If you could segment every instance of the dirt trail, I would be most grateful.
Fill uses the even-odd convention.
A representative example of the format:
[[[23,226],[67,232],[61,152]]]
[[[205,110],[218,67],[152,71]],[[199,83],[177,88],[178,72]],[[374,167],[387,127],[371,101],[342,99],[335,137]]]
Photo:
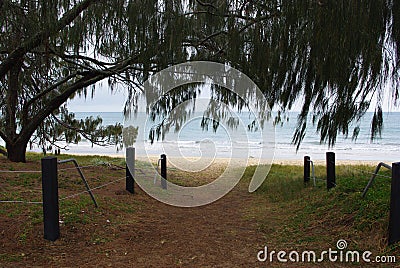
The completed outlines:
[[[247,202],[251,202],[251,195],[243,191],[245,189],[239,189],[213,204],[198,208],[178,208],[162,204],[153,200],[149,201],[148,211],[143,211],[137,215],[138,223],[132,224],[131,228],[137,228],[136,232],[125,232],[121,234],[120,242],[126,241],[128,247],[132,246],[132,260],[136,265],[146,267],[166,266],[207,267],[253,267],[256,263],[256,253],[262,242],[262,235],[257,235],[257,224],[245,218],[243,213]]]
[[[247,192],[246,184],[241,183],[230,193],[218,201],[206,206],[194,208],[179,208],[163,204],[153,199],[136,187],[137,193],[133,196],[119,190],[125,185],[121,182],[100,190],[96,194],[102,207],[95,212],[95,219],[90,219],[90,223],[66,225],[61,226],[61,238],[55,242],[49,242],[43,239],[42,224],[36,224],[25,242],[21,243],[13,236],[4,231],[0,241],[3,247],[2,254],[20,254],[24,257],[17,262],[8,262],[0,265],[6,267],[45,266],[62,267],[105,267],[109,266],[116,267],[260,267],[256,256],[258,251],[263,247],[264,235],[258,231],[257,223],[247,214],[247,210],[254,206],[255,195]],[[134,203],[135,208],[134,212],[114,213],[112,205],[106,201],[113,200],[117,202]],[[3,218],[0,223],[3,229],[18,232],[11,219]]]

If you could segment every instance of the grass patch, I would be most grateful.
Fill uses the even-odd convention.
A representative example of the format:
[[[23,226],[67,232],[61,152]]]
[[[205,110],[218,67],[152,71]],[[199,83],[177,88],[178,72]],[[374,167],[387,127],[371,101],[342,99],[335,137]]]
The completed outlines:
[[[139,202],[134,200],[130,200],[129,202],[125,202],[118,200],[116,200],[113,198],[106,197],[104,200],[105,204],[106,202],[109,209],[114,211],[114,213],[118,214],[119,212],[126,213],[134,213],[136,210],[137,206],[141,206]]]
[[[24,256],[23,254],[19,254],[3,253],[5,254],[0,254],[0,262],[17,262],[23,260]]]
[[[390,195],[390,171],[381,171],[367,194],[363,199],[361,194],[375,168],[371,166],[337,166],[336,171],[336,187],[327,192],[326,185],[325,166],[316,166],[315,172],[318,179],[315,188],[312,181],[306,187],[303,182],[303,166],[293,166],[273,165],[267,178],[260,188],[256,192],[260,200],[258,205],[265,209],[258,209],[251,216],[258,220],[259,228],[264,234],[266,240],[284,247],[308,247],[312,244],[317,248],[334,247],[337,240],[345,239],[352,243],[350,248],[355,249],[371,250],[376,253],[378,249],[384,252],[392,252],[396,247],[387,247],[387,235]],[[248,167],[244,175],[244,180],[249,181],[256,167]],[[265,202],[269,205],[259,205]]]
[[[95,235],[92,235],[90,243],[94,245],[97,245],[104,244],[112,240],[111,238],[102,236],[98,234],[93,234]]]
[[[41,175],[37,173],[20,173],[22,174],[18,174],[18,177],[14,179],[8,181],[11,186],[15,186],[30,187],[36,185],[40,185],[41,181]]]
[[[267,196],[271,202],[280,202],[289,201],[294,199],[298,199],[302,197],[301,191],[304,185],[302,181],[302,167],[298,166],[293,166],[273,165],[266,180],[257,191],[257,193]],[[248,167],[244,175],[244,179],[252,176],[255,170],[255,167]]]
[[[80,196],[79,198],[73,199],[67,199],[62,201],[60,205],[60,219],[65,225],[76,224],[85,224],[90,223],[93,218],[88,210],[89,206],[94,206],[90,197],[84,196]]]
[[[46,156],[53,156],[57,157],[58,160],[64,160],[73,158],[77,161],[79,165],[93,165],[111,162],[115,164],[125,164],[125,158],[118,158],[106,156],[98,155],[72,155],[64,154],[58,155],[50,154],[46,154]],[[45,156],[41,153],[27,152],[26,157],[27,161],[38,162]]]

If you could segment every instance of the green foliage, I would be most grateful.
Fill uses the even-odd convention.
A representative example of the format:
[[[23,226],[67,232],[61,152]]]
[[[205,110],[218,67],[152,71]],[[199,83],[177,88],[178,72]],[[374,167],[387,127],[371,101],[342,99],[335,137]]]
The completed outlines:
[[[102,118],[98,117],[95,118],[91,116],[80,120],[76,119],[74,113],[69,113],[65,106],[54,112],[51,118],[49,118],[42,123],[30,140],[30,147],[32,148],[35,144],[39,146],[43,149],[43,152],[50,151],[58,147],[57,142],[63,141],[68,144],[71,143],[78,144],[82,139],[97,145],[116,145],[118,149],[122,147],[122,139],[121,135],[122,131],[122,126],[119,122],[114,125],[102,126]]]

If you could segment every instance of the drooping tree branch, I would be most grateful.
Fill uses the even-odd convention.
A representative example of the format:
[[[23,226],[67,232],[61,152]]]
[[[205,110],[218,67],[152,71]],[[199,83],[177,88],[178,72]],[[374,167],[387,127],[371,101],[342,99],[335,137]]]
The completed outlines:
[[[61,94],[52,99],[50,103],[47,104],[44,108],[37,112],[37,113],[27,124],[20,134],[20,137],[25,137],[31,136],[42,121],[61,105],[66,101],[67,101],[70,96],[78,90],[93,84],[107,77],[107,75],[101,73],[91,72],[86,75],[66,88]]]
[[[52,91],[65,84],[70,80],[76,77],[77,77],[77,73],[76,73],[68,76],[57,82],[46,89],[42,91],[27,101],[24,105],[23,112],[23,121],[25,121],[24,119],[28,119],[27,118],[28,111],[30,107],[35,101],[39,100],[44,96]]]
[[[52,113],[51,115],[54,120],[65,128],[75,131],[80,134],[86,139],[92,143],[100,146],[106,146],[109,144],[104,144],[104,142],[93,139],[90,135],[81,129],[78,128],[70,125],[64,122],[58,118]]]
[[[22,43],[22,44],[9,54],[7,58],[0,64],[0,77],[2,77],[8,72],[15,62],[22,58],[27,52],[39,46],[43,43],[43,40],[47,40],[49,37],[53,36],[59,32],[63,29],[73,21],[85,10],[92,4],[100,1],[92,0],[84,0],[76,5],[70,10],[65,13],[56,23],[49,25],[49,29],[43,30],[41,31],[31,38]]]
[[[21,131],[18,139],[29,139],[43,120],[51,114],[55,110],[68,100],[69,97],[78,90],[94,84],[123,70],[134,63],[137,58],[135,57],[124,61],[112,68],[110,68],[109,72],[99,71],[92,71],[88,72],[81,78],[65,88],[62,93],[55,97],[49,102],[30,119]]]

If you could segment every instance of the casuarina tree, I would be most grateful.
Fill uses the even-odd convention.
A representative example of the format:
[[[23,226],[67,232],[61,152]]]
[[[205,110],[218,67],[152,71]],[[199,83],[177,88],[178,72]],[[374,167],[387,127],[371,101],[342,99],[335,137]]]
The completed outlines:
[[[122,125],[102,126],[101,118],[88,118],[78,121],[65,105],[68,99],[81,95],[92,97],[95,90],[104,90],[104,83],[111,91],[121,87],[129,93],[124,111],[126,115],[134,110],[137,96],[147,92],[141,92],[142,84],[151,74],[172,65],[190,60],[208,60],[222,63],[235,67],[253,79],[264,93],[270,105],[278,108],[277,122],[299,98],[303,104],[293,142],[299,145],[306,132],[307,117],[311,115],[320,133],[321,140],[333,144],[339,133],[348,134],[350,124],[358,121],[372,104],[377,107],[372,122],[372,137],[376,136],[382,128],[381,94],[386,86],[390,86],[394,104],[398,97],[398,42],[400,35],[398,4],[393,1],[322,1],[261,1],[239,0],[232,1],[170,0],[159,1],[141,0],[52,0],[48,1],[0,0],[0,136],[7,146],[2,152],[12,161],[24,162],[27,145],[37,145],[46,150],[58,145],[57,141],[78,142],[83,138],[98,144],[122,144]],[[172,100],[182,101],[196,97],[197,87],[193,86],[166,96],[153,113],[167,113],[173,109]],[[239,105],[241,101],[224,89],[213,87],[212,98]],[[357,126],[352,133],[358,134]]]

